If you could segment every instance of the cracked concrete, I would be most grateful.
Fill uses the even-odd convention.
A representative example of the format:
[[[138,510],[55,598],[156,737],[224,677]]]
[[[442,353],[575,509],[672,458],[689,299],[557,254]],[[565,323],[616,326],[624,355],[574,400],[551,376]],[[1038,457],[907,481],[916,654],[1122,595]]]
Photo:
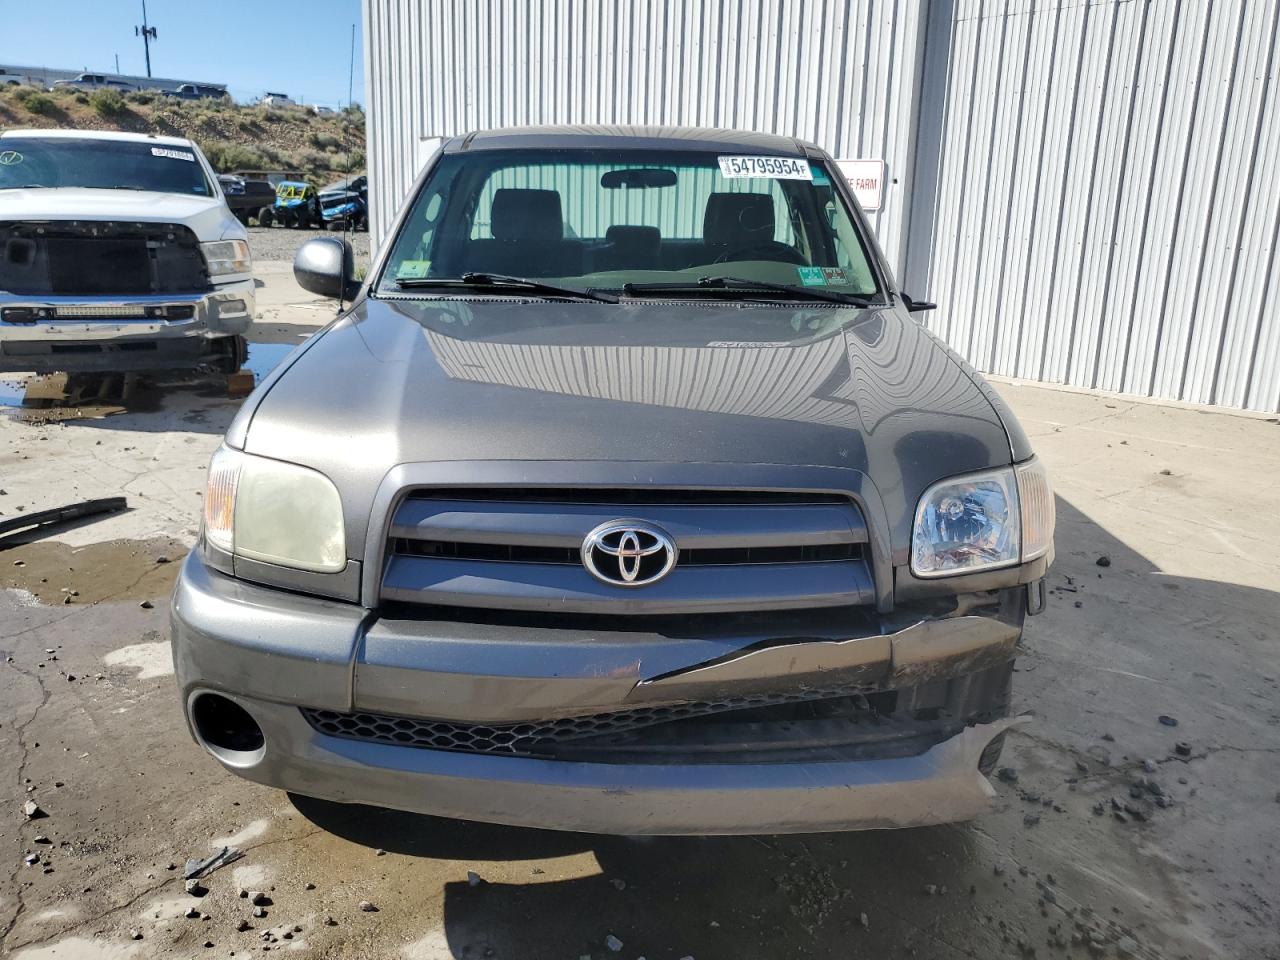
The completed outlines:
[[[1029,623],[1015,686],[1015,711],[1032,711],[1035,720],[1011,733],[1002,764],[1017,769],[1018,783],[997,782],[997,809],[974,823],[904,831],[806,837],[635,839],[556,834],[446,821],[285,796],[226,774],[191,741],[155,645],[165,639],[165,601],[180,555],[196,535],[206,461],[237,404],[207,387],[167,389],[158,405],[108,415],[29,424],[0,411],[0,513],[127,491],[130,511],[59,532],[50,540],[0,549],[0,851],[0,953],[28,958],[241,956],[264,946],[324,958],[608,958],[607,935],[624,942],[623,957],[707,958],[859,956],[953,958],[1018,956],[1279,957],[1280,622],[1280,425],[1267,420],[999,381],[1054,475],[1059,501],[1058,553],[1047,612]],[[285,265],[264,264],[256,348],[269,361],[330,317],[289,282]],[[180,865],[228,842],[246,851],[245,859],[210,876],[204,898],[183,893]],[[1156,780],[1170,805],[1122,823],[1111,813],[1139,777]],[[236,889],[243,882],[274,901],[258,919]],[[19,809],[31,795],[49,818],[26,824]],[[1190,757],[1175,754],[1177,740],[1192,744]],[[23,865],[28,849],[41,855],[39,866]],[[186,919],[190,904],[211,919]]]

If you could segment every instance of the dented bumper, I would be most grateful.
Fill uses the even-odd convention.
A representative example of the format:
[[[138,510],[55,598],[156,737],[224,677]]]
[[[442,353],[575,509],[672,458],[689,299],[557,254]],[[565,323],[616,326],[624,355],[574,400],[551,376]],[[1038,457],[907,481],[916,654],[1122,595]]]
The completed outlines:
[[[173,608],[173,645],[178,678],[188,710],[205,694],[223,695],[241,706],[262,730],[262,748],[238,753],[207,742],[195,721],[192,732],[229,769],[251,780],[312,796],[452,817],[559,829],[626,834],[735,833],[838,830],[931,824],[972,818],[985,810],[993,793],[978,768],[984,749],[1008,727],[1004,701],[982,705],[969,716],[947,716],[972,677],[1005,669],[1014,657],[1022,618],[991,606],[966,614],[883,622],[870,614],[845,636],[768,636],[671,630],[649,634],[378,619],[358,607],[258,587],[211,572],[193,552],[176,587]],[[600,715],[646,716],[648,708],[708,705],[724,714],[777,697],[869,696],[909,689],[934,721],[917,747],[866,753],[824,747],[817,756],[732,750],[705,757],[639,751],[592,762],[451,748],[423,749],[424,744],[335,735],[309,721],[307,711],[437,720],[455,730],[483,723],[501,731]]]

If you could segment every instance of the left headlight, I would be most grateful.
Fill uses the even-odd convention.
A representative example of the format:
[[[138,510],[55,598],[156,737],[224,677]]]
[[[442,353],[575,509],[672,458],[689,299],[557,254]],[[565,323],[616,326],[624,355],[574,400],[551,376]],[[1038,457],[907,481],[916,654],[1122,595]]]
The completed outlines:
[[[252,273],[252,264],[248,243],[243,240],[223,240],[211,242],[201,243],[201,250],[205,258],[210,278],[215,280],[224,277]]]
[[[222,446],[216,451],[210,463],[205,500],[204,533],[209,542],[227,554],[317,573],[334,573],[343,570],[347,563],[342,509],[338,490],[327,477],[306,467],[247,454]]]
[[[915,514],[910,565],[915,576],[929,578],[997,569],[1029,561],[1044,555],[1051,548],[1055,523],[1054,499],[1048,476],[1041,463],[1035,458],[1020,465],[945,480],[930,487],[922,496]]]

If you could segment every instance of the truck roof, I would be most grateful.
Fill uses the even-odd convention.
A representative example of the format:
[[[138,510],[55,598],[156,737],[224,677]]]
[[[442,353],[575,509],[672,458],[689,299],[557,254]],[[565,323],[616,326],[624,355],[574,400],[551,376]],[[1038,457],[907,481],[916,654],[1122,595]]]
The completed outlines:
[[[4,131],[0,135],[0,139],[31,137],[65,139],[89,139],[139,142],[170,146],[192,147],[192,142],[186,138],[114,131],[51,129],[29,128]]]
[[[764,133],[714,128],[662,126],[592,125],[514,127],[475,131],[449,141],[443,148],[447,152],[494,149],[593,147],[703,151],[708,150],[737,150],[791,156],[804,156],[815,145],[794,138]]]

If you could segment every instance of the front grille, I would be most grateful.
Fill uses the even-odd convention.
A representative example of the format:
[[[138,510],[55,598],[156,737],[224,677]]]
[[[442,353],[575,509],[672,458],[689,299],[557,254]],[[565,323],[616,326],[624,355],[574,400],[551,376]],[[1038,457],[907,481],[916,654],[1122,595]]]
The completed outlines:
[[[207,267],[195,234],[186,225],[87,220],[50,222],[0,221],[0,289],[19,295],[78,296],[140,296],[203,292],[210,287]],[[114,318],[121,314],[98,316]]]
[[[391,518],[381,596],[383,603],[538,612],[644,615],[681,615],[857,606],[875,602],[868,533],[862,513],[850,498],[836,493],[759,490],[626,488],[450,488],[408,490]],[[618,586],[596,578],[582,565],[582,542],[594,528],[620,519],[654,526],[668,534],[676,549],[676,563],[664,577],[638,587]]]
[[[548,547],[513,544],[474,543],[397,538],[392,541],[392,552],[397,555],[432,557],[517,563],[539,563],[577,565],[581,563],[580,550],[572,547]],[[861,545],[852,543],[792,546],[688,549],[679,550],[678,564],[685,566],[719,566],[745,564],[780,564],[854,560],[861,556]]]
[[[344,713],[302,707],[303,714],[312,727],[325,734],[346,739],[458,752],[549,758],[554,757],[568,744],[616,735],[624,735],[663,724],[738,711],[856,697],[865,710],[865,693],[874,689],[868,685],[842,688],[753,695],[715,701],[679,703],[550,720],[487,725],[369,713]]]

